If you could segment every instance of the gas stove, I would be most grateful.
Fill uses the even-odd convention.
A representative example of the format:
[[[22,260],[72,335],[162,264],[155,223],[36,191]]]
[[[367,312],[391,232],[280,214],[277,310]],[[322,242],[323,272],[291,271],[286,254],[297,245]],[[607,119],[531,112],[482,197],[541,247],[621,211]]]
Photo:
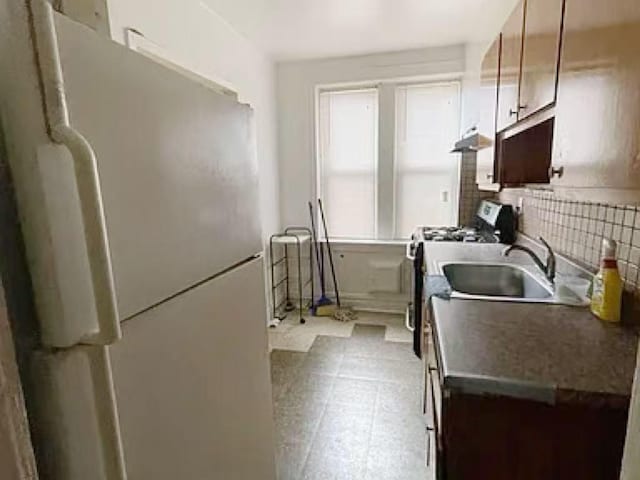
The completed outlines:
[[[497,237],[493,234],[489,234],[486,232],[482,232],[473,227],[420,227],[414,236],[418,240],[443,242],[447,241],[475,243],[494,243],[498,241]]]
[[[416,243],[433,241],[440,242],[492,243],[500,243],[511,244],[515,239],[515,221],[513,209],[510,205],[504,205],[485,200],[481,202],[471,225],[467,226],[423,226],[416,229],[411,239],[415,247]]]

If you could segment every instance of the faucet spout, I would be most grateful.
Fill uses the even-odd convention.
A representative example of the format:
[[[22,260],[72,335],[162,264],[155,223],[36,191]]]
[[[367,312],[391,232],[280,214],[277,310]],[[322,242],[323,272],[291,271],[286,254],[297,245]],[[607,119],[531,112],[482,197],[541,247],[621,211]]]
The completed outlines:
[[[548,251],[546,265],[535,252],[529,248],[521,245],[512,245],[506,248],[503,252],[503,256],[509,256],[510,253],[515,250],[523,251],[529,255],[537,266],[545,275],[545,276],[550,283],[554,283],[556,274],[556,260],[554,252],[548,243],[540,236],[539,239]]]

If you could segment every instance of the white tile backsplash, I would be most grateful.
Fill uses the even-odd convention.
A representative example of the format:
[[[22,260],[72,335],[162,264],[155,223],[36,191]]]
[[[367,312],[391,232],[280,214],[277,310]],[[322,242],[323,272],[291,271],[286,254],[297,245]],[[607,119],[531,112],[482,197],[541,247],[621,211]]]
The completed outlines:
[[[625,282],[626,290],[640,297],[640,206],[583,201],[567,198],[551,190],[543,189],[516,189],[500,192],[500,200],[506,203],[517,204],[519,198],[523,198],[523,209],[519,227],[520,231],[533,238],[542,236],[560,253],[594,271],[598,269],[602,239],[606,237],[612,238],[618,242],[618,260],[620,272]]]

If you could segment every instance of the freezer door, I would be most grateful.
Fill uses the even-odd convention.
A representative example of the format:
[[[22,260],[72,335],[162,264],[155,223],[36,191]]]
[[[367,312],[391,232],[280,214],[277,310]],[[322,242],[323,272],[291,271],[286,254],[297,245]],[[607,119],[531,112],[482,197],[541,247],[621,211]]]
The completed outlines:
[[[123,323],[123,339],[110,348],[113,372],[128,479],[174,480],[178,479],[275,480],[273,422],[266,326],[262,258],[251,261]]]
[[[101,36],[55,12],[54,20],[63,84],[63,96],[68,112],[70,126],[87,139],[97,159],[120,318],[125,319],[250,257],[262,249],[258,210],[257,165],[254,152],[251,109]]]

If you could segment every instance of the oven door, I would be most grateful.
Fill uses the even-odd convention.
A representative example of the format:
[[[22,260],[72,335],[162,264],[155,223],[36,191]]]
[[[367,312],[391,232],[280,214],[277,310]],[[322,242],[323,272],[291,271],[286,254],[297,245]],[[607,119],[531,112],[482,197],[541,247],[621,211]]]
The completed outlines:
[[[422,353],[422,309],[424,266],[424,246],[422,242],[408,244],[407,251],[407,258],[412,262],[413,272],[411,286],[411,299],[407,307],[406,316],[406,325],[409,330],[413,332],[414,341],[413,342],[415,354],[421,359]]]
[[[406,259],[412,264],[411,288],[410,295],[405,314],[405,326],[409,331],[413,332],[415,328],[415,311],[414,307],[416,283],[415,280],[415,255],[417,244],[413,239],[406,246]]]

